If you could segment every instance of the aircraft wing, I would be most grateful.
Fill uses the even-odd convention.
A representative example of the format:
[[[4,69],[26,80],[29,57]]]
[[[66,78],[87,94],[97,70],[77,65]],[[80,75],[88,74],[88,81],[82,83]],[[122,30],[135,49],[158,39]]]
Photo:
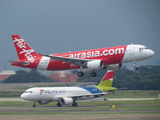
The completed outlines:
[[[50,57],[53,61],[59,60],[57,61],[63,61],[63,63],[71,63],[71,65],[77,65],[78,66],[83,65],[89,61],[92,61],[89,59],[84,59],[72,58],[59,56],[45,55],[42,56]]]
[[[86,96],[90,96],[101,95],[109,94],[107,93],[102,92],[104,93],[100,93],[90,94],[83,94],[75,95],[71,95],[63,96],[65,95],[61,96],[56,96],[59,98],[67,97],[70,98],[78,98]]]

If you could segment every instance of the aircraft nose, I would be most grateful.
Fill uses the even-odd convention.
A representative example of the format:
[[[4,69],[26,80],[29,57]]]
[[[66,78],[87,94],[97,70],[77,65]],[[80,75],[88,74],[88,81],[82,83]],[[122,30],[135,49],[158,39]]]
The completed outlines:
[[[21,97],[23,100],[24,98],[24,94],[21,94],[20,98]]]
[[[150,50],[149,54],[151,58],[154,54],[155,54],[153,50]]]
[[[23,93],[20,97],[25,100],[26,99],[26,95],[24,94]]]

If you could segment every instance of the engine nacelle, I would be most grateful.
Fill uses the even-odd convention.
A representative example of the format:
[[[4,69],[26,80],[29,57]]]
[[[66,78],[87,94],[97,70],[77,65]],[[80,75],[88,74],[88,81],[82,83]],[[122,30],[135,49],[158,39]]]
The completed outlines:
[[[105,67],[109,70],[117,70],[122,69],[122,64],[110,64],[112,65],[108,65]]]
[[[62,98],[61,101],[62,104],[65,105],[73,103],[73,99],[71,98]]]
[[[99,60],[92,60],[94,61],[87,62],[87,68],[95,70],[97,69],[101,69],[103,66],[103,61]]]
[[[42,105],[47,104],[52,101],[38,101],[37,100],[38,104]]]

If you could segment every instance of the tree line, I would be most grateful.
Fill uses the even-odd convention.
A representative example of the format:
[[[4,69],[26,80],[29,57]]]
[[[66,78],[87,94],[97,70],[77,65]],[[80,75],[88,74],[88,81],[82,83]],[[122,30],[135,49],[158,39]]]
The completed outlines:
[[[32,70],[28,72],[26,71],[20,70],[16,72],[16,74],[9,77],[2,82],[4,83],[31,83],[46,82],[53,82],[57,81],[53,79],[40,74],[37,70],[31,69]]]
[[[140,66],[138,70],[138,71],[135,72],[135,71],[127,69],[125,66],[120,70],[115,71],[113,83],[113,87],[122,88],[126,88],[129,90],[160,90],[160,66],[153,66],[147,65],[149,66]],[[20,70],[16,72],[16,74],[11,76],[3,81],[5,83],[25,83],[46,82],[53,82],[58,81],[40,74],[37,70],[32,70],[28,72],[26,71]],[[95,77],[91,77],[90,75],[91,71],[85,72],[84,76],[78,78],[78,82],[95,82],[99,83],[107,71],[106,69],[101,69],[96,71],[97,72],[97,76]],[[77,74],[77,70],[74,70],[73,73]]]
[[[120,88],[127,88],[129,90],[160,90],[160,66],[153,66],[147,65],[149,66],[140,66],[138,70],[138,71],[135,72],[135,71],[127,69],[125,66],[120,70],[116,70],[114,75],[113,86],[113,87]],[[90,72],[85,73],[84,77],[79,78],[78,81],[81,82],[98,82],[98,84],[103,77],[107,71],[108,70],[103,69],[95,71],[97,72],[97,77],[93,78],[90,77]]]

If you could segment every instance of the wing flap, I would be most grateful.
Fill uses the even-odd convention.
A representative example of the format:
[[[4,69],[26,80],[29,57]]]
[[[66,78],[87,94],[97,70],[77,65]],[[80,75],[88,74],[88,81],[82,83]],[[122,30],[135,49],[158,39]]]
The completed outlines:
[[[59,60],[57,61],[63,61],[63,63],[71,63],[73,65],[78,65],[79,66],[84,64],[88,62],[88,61],[92,61],[88,59],[82,59],[72,58],[59,56],[45,55],[42,56],[50,57],[53,61]]]

